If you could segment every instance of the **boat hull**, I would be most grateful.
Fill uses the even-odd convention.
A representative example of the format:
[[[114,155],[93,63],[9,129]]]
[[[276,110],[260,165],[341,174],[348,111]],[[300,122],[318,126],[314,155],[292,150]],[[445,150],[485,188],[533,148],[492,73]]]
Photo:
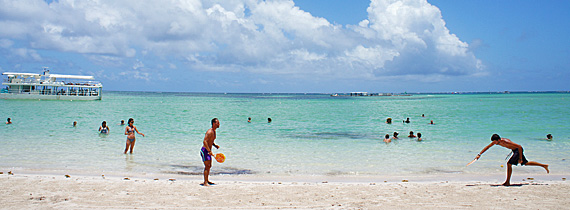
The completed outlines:
[[[27,100],[67,100],[71,101],[76,100],[84,101],[97,100],[101,100],[101,95],[95,96],[84,96],[62,95],[51,95],[29,94],[24,94],[4,93],[0,93],[0,99],[6,99]]]

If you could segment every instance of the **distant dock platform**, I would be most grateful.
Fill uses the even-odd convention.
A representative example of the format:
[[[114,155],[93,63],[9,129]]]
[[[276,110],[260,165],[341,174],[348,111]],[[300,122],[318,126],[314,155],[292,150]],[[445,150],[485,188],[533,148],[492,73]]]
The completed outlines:
[[[353,97],[370,96],[413,96],[410,94],[405,93],[403,94],[385,93],[377,93],[359,92],[352,92],[348,93],[344,93],[338,94],[337,93],[329,95],[332,97]]]

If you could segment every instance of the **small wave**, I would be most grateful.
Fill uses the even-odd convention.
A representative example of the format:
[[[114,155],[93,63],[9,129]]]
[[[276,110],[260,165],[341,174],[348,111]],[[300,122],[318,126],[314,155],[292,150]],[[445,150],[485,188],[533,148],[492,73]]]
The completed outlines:
[[[438,168],[427,168],[426,170],[422,171],[422,173],[429,174],[458,174],[463,173],[462,171],[458,171],[442,169]]]
[[[321,132],[319,133],[298,134],[287,135],[289,137],[303,139],[347,139],[345,138],[352,139],[363,139],[370,138],[366,135],[356,133],[342,132]]]
[[[171,174],[186,175],[203,175],[204,166],[196,166],[174,165],[170,165],[175,168],[174,170],[170,171],[164,171],[163,173]],[[244,169],[229,167],[220,167],[211,169],[210,175],[236,175],[251,174],[255,174],[257,173],[253,171],[248,169]],[[184,169],[182,170],[176,170],[176,168],[180,169]]]

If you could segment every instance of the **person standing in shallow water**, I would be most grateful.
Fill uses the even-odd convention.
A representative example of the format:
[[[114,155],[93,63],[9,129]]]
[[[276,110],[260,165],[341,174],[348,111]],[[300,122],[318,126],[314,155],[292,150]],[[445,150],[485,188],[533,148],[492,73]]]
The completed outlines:
[[[134,120],[135,119],[131,118],[128,121],[128,125],[125,129],[125,135],[127,135],[126,147],[124,151],[124,153],[125,155],[130,148],[130,153],[132,154],[136,139],[135,136],[135,132],[143,136],[144,137],[145,135],[139,132],[136,126],[134,126]]]
[[[544,164],[533,161],[527,161],[524,155],[522,146],[511,141],[510,139],[502,138],[497,134],[493,134],[491,138],[492,142],[481,151],[476,157],[476,159],[479,159],[483,153],[491,147],[495,145],[499,145],[512,150],[513,154],[507,163],[507,174],[506,181],[502,184],[505,186],[510,186],[510,180],[512,173],[512,165],[519,165],[517,164],[532,166],[538,166],[543,167],[549,174],[548,164]]]
[[[100,127],[98,131],[102,134],[108,134],[110,130],[108,126],[106,125],[106,121],[103,121],[101,126]]]
[[[216,147],[216,149],[219,149],[219,146],[214,143],[214,142],[216,138],[216,129],[219,128],[220,124],[219,120],[217,118],[213,118],[211,121],[212,128],[208,129],[206,133],[203,141],[203,145],[200,152],[201,157],[205,167],[204,170],[204,182],[201,184],[204,186],[208,186],[214,184],[214,183],[209,181],[209,175],[212,163],[212,158],[213,154],[211,148],[212,150],[212,146]]]

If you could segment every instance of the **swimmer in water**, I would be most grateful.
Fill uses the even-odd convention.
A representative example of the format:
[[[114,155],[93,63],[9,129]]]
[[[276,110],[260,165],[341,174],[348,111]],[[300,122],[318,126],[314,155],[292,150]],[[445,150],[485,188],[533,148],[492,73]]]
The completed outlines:
[[[99,132],[102,134],[108,134],[110,130],[108,126],[106,125],[106,121],[103,121],[101,127],[100,125]]]
[[[551,134],[547,134],[547,136],[546,134],[547,140],[553,140],[553,136]]]
[[[7,118],[7,120],[6,124],[12,124],[11,119],[12,118]]]
[[[416,136],[415,136],[413,131],[410,131],[409,136],[407,137],[412,138],[416,138]]]
[[[398,132],[394,132],[393,135],[393,139],[396,139],[394,140],[398,139],[399,132],[398,134]]]
[[[128,121],[128,125],[125,129],[125,135],[127,135],[126,147],[124,151],[124,154],[126,154],[130,147],[130,153],[132,154],[136,139],[135,136],[135,132],[143,136],[144,137],[145,135],[139,132],[136,126],[134,126],[134,119],[132,118],[131,117]]]
[[[421,135],[422,137],[421,133],[417,133],[417,137],[418,139],[416,140],[421,141],[422,141]]]
[[[386,134],[385,137],[384,142],[386,143],[390,143],[391,141],[389,134]]]

